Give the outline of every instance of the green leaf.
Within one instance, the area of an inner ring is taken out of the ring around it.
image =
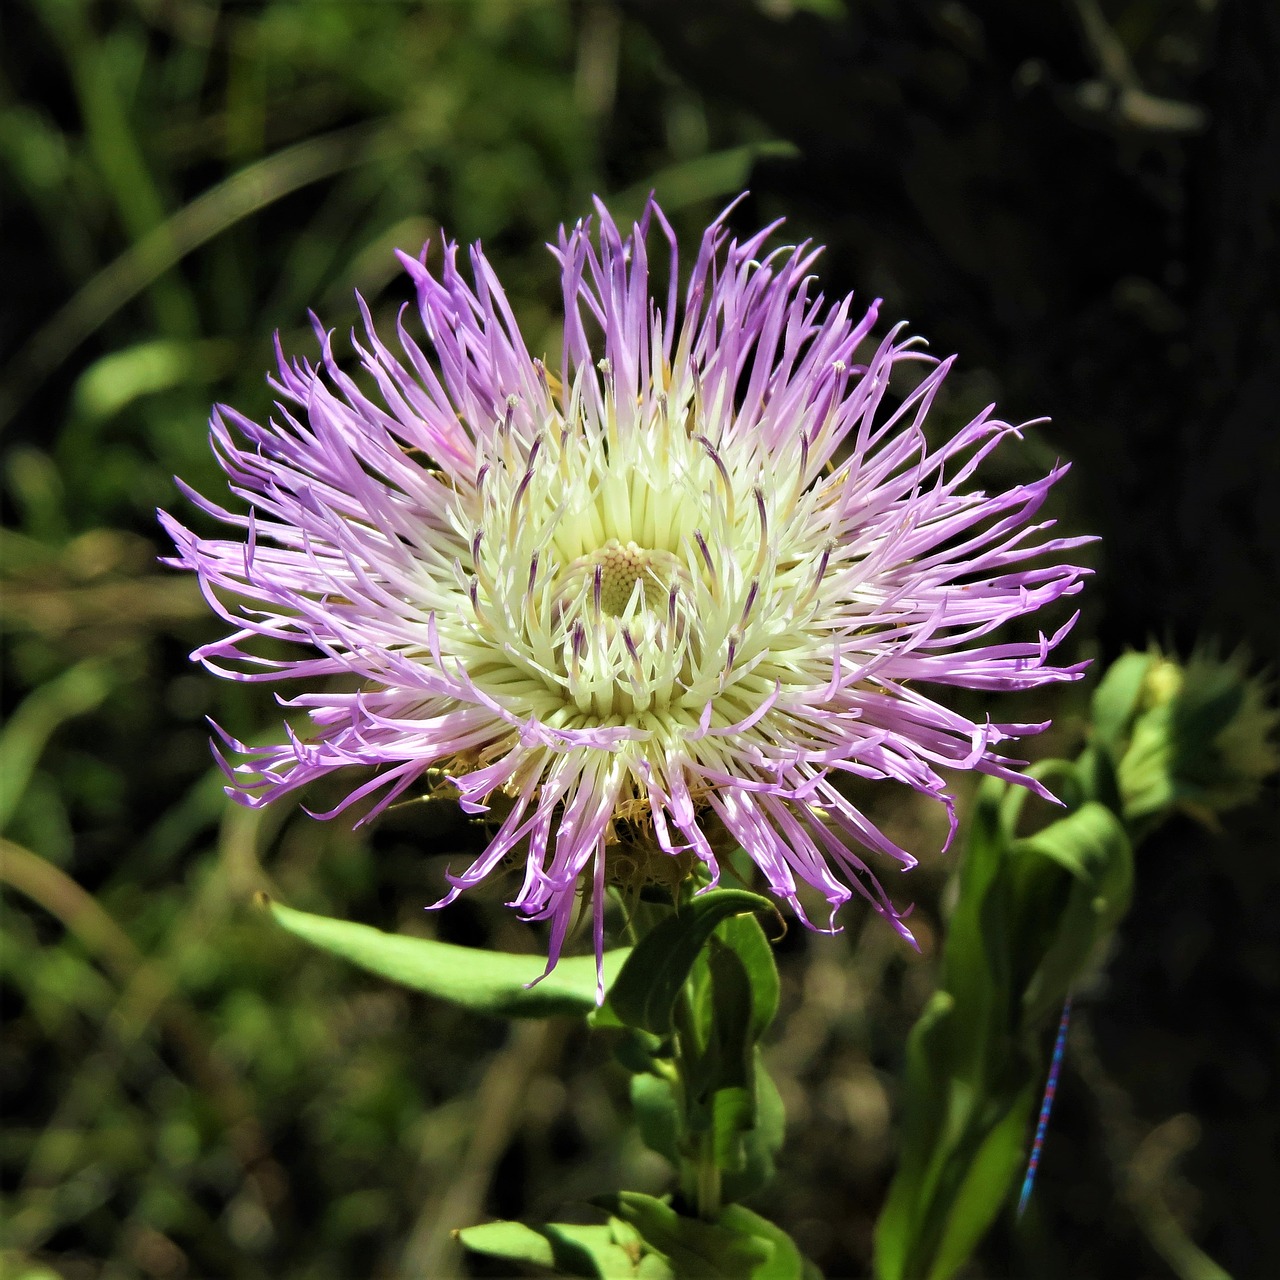
[[[749,977],[740,956],[713,934],[700,962],[705,961],[705,980],[698,984],[698,1013],[703,1032],[702,1050],[687,1067],[687,1086],[693,1098],[690,1119],[692,1130],[710,1127],[716,1163],[722,1171],[737,1172],[744,1166],[743,1136],[755,1127],[753,1000]]]
[[[976,1143],[958,1188],[954,1194],[927,1280],[948,1280],[969,1257],[997,1216],[1026,1160],[1026,1135],[1038,1094],[1038,1085],[1033,1082],[1026,1087],[1000,1120],[988,1128],[985,1136]]]
[[[630,1087],[630,1098],[641,1138],[647,1147],[666,1158],[675,1168],[680,1164],[679,1143],[680,1120],[679,1107],[671,1083],[666,1077],[649,1074],[637,1074],[632,1076]]]
[[[540,982],[545,963],[536,957],[500,953],[387,933],[369,926],[306,913],[265,900],[272,918],[290,933],[316,947],[343,958],[379,976],[479,1012],[504,1017],[536,1017],[586,1014],[596,1009],[596,969],[594,956],[565,958]],[[623,964],[628,953],[624,948],[604,954],[606,984]]]
[[[1032,1029],[1053,1013],[1079,979],[1100,942],[1109,936],[1128,908],[1133,886],[1133,858],[1129,837],[1117,816],[1101,804],[1089,803],[1036,834],[1013,842],[1010,853],[1021,913],[1028,918],[1017,933],[1026,940],[1024,964],[1035,958],[1035,965],[1020,995],[1026,1008],[1025,1024]],[[1049,866],[1064,869],[1070,878],[1064,892],[1058,879],[1046,874]],[[1034,913],[1027,904],[1037,895],[1047,906]]]
[[[635,946],[610,989],[606,1009],[622,1023],[663,1037],[672,1031],[672,1008],[701,950],[717,925],[728,917],[754,911],[775,909],[770,900],[743,890],[722,889],[706,892],[681,905],[676,913],[659,923]]]
[[[980,788],[944,950],[942,985],[915,1026],[908,1044],[902,1157],[876,1233],[876,1272],[884,1280],[944,1280],[963,1264],[1006,1200],[1025,1154],[1029,1123],[1043,1077],[1041,1032],[1126,909],[1132,886],[1132,851],[1121,821],[1106,807],[1089,801],[1031,837],[1013,836],[1021,801],[996,782]]]
[[[220,339],[193,341],[178,339],[154,339],[102,356],[80,376],[72,393],[76,411],[94,420],[109,418],[139,397],[185,384],[200,384],[215,381],[233,367],[237,353],[233,343]]]
[[[666,1258],[676,1277],[704,1280],[802,1280],[805,1264],[794,1244],[782,1231],[738,1205],[725,1209],[716,1224],[680,1215],[663,1201],[639,1193],[625,1192],[595,1201],[634,1227],[647,1246]]]
[[[726,1200],[738,1201],[756,1193],[772,1182],[776,1172],[775,1158],[783,1144],[785,1133],[785,1106],[774,1082],[765,1067],[760,1051],[756,1048],[754,1067],[754,1126],[740,1135],[741,1161],[739,1169],[723,1171],[722,1192]]]
[[[716,1084],[744,1085],[749,1083],[754,1040],[753,993],[749,974],[739,955],[713,934],[704,953],[706,980],[698,986],[697,1001],[704,1040],[708,1053],[714,1053],[719,1061],[715,1079]]]
[[[718,1220],[718,1225],[739,1235],[755,1237],[773,1245],[773,1256],[752,1274],[754,1280],[821,1280],[820,1273],[801,1253],[790,1237],[774,1224],[741,1205],[733,1204],[723,1210]]]
[[[741,962],[747,976],[752,1002],[752,1039],[761,1040],[777,1013],[780,997],[780,983],[772,946],[755,914],[743,914],[724,920],[717,926],[713,937],[733,951]]]
[[[756,1048],[753,1072],[754,1089],[753,1124],[738,1131],[734,1167],[722,1169],[722,1192],[727,1201],[738,1201],[756,1193],[769,1184],[775,1176],[775,1158],[783,1144],[785,1133],[785,1105]],[[678,1103],[671,1084],[667,1077],[650,1074],[636,1074],[631,1079],[631,1101],[640,1135],[646,1145],[669,1161],[675,1169],[680,1167],[680,1116]]]
[[[549,1224],[530,1226],[515,1222],[501,1221],[463,1229],[455,1233],[460,1242],[473,1252],[554,1271],[558,1275],[595,1278],[599,1280],[674,1280],[673,1274],[662,1258],[644,1250],[633,1230],[625,1223],[616,1220],[606,1225]]]
[[[751,143],[699,156],[694,160],[677,162],[652,173],[641,182],[611,198],[610,205],[619,221],[637,216],[650,192],[655,192],[667,214],[673,213],[701,200],[720,200],[735,196],[748,186],[750,172],[759,158],[788,157],[798,154],[790,142],[769,140]]]
[[[883,1280],[917,1280],[907,1268],[909,1256],[921,1234],[921,1223],[929,1211],[949,1148],[946,1137],[952,1092],[946,1078],[947,1036],[955,1013],[956,999],[946,990],[935,992],[911,1031],[907,1045],[902,1147],[897,1169],[875,1229],[875,1274]]]

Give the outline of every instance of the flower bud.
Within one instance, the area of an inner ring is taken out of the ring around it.
[[[1157,820],[1177,808],[1211,824],[1216,815],[1254,800],[1263,780],[1275,770],[1280,758],[1271,736],[1280,714],[1270,703],[1267,681],[1247,675],[1247,658],[1239,652],[1226,659],[1201,649],[1183,665],[1154,648],[1145,654],[1127,653],[1113,665],[1094,697],[1095,739],[1114,761],[1123,817],[1130,823]]]

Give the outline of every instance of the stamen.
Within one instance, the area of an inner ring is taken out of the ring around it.
[[[516,514],[529,485],[535,473],[534,469],[531,465],[523,475],[513,499],[512,510],[513,519]]]
[[[542,445],[542,436],[534,442],[529,454],[527,468],[518,486],[512,502],[512,506],[508,523],[509,541],[516,542],[517,524],[521,505],[536,471],[536,461]]]
[[[795,613],[808,606],[818,591],[827,570],[831,556],[836,545],[834,541],[828,541],[823,549],[814,578],[804,596],[796,602]]]
[[[701,531],[695,530],[693,535],[707,566],[708,571],[714,582],[716,579],[716,570],[707,543]]]
[[[834,541],[829,541],[824,547],[820,560],[813,584],[815,588],[819,585],[825,575],[826,570],[835,545]]]
[[[705,435],[699,434],[693,437],[704,449],[716,467],[721,478],[726,510],[726,517],[727,527],[731,529],[735,526],[735,505],[732,485],[728,471],[718,452]]]
[[[476,620],[484,627],[493,627],[493,617],[481,602],[480,597],[482,585],[478,579],[473,577],[469,582],[467,588],[467,593],[471,603]]]
[[[478,528],[473,537],[471,545],[472,559],[472,571],[483,586],[492,594],[493,588],[493,581],[480,555],[483,536],[483,530]]]
[[[760,525],[760,543],[752,570],[752,575],[759,575],[767,558],[768,550],[768,522],[765,501],[761,487],[757,485],[753,489]]]
[[[580,619],[574,623],[570,638],[568,656],[570,691],[576,693],[581,680],[581,660],[584,655],[586,646],[585,630]]]
[[[621,632],[624,643],[636,665],[638,671],[641,667],[641,660],[640,655],[634,640],[628,627],[622,627]]]
[[[728,640],[726,661],[719,680],[719,691],[723,692],[728,678],[732,671],[739,646],[742,639],[741,632],[735,627],[728,633]]]
[[[622,638],[632,660],[632,670],[630,676],[630,682],[636,710],[643,711],[648,709],[652,702],[652,692],[645,681],[643,666],[639,652],[628,628],[624,627],[620,630]]]

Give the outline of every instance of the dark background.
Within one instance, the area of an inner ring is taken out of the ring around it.
[[[854,290],[961,360],[938,415],[944,425],[996,398],[1006,418],[1052,417],[1004,467],[1028,472],[1064,455],[1076,465],[1052,501],[1064,526],[1103,535],[1073,652],[1106,660],[1128,646],[1247,645],[1259,666],[1280,654],[1280,95],[1280,7],[1265,0],[1046,0],[1041,4],[748,0],[210,3],[205,0],[14,0],[0,18],[0,415],[4,420],[4,729],[0,737],[4,1135],[0,1143],[6,1276],[318,1277],[457,1275],[448,1229],[491,1215],[545,1217],[610,1186],[662,1190],[665,1170],[625,1135],[624,1079],[574,1027],[505,1028],[369,981],[276,935],[246,904],[260,886],[294,905],[447,939],[535,951],[542,939],[501,910],[501,887],[428,917],[446,857],[480,838],[443,805],[409,807],[358,833],[284,806],[262,815],[228,808],[207,755],[205,716],[252,737],[278,720],[267,694],[224,686],[186,665],[186,651],[217,632],[192,583],[159,569],[155,506],[182,509],[170,476],[217,489],[203,424],[215,398],[265,416],[271,333],[309,354],[308,306],[345,333],[358,286],[386,322],[406,293],[390,252],[438,233],[484,239],[535,348],[554,349],[556,286],[544,241],[600,193],[625,214],[654,187],[687,242],[741,187],[740,229],[786,214],[789,234],[829,245],[821,270],[828,297]],[[1002,1222],[972,1267],[973,1276],[1210,1277],[1204,1253],[1236,1276],[1269,1277],[1280,1264],[1280,891],[1275,786],[1213,833],[1178,819],[1140,851],[1136,899],[1104,976],[1082,996],[1033,1212],[1021,1231]],[[895,1080],[906,1030],[928,994],[948,860],[928,858],[914,878],[923,955],[855,916],[837,940],[789,933],[780,948],[785,1002],[769,1058],[790,1108],[782,1179],[763,1208],[832,1276],[866,1274],[874,1218],[893,1165]],[[938,816],[887,796],[878,815],[923,852],[937,847]],[[1058,721],[1044,751],[1078,746],[1087,689],[1043,708]]]

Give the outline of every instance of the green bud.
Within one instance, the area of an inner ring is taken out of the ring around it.
[[[1183,665],[1154,648],[1145,654],[1125,654],[1110,670],[1095,696],[1095,739],[1113,760],[1124,819],[1130,824],[1158,820],[1177,808],[1211,824],[1217,814],[1254,800],[1263,780],[1276,769],[1280,756],[1271,737],[1280,714],[1271,704],[1266,681],[1248,676],[1246,658],[1240,652],[1226,659],[1201,649]]]

